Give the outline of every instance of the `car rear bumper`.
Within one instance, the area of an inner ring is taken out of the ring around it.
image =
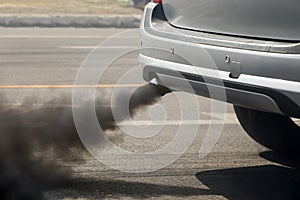
[[[161,6],[150,2],[146,7],[140,30],[141,40],[141,51],[139,59],[141,64],[145,66],[144,71],[144,80],[149,81],[153,78],[157,78],[160,84],[174,90],[190,91],[185,85],[187,81],[192,87],[194,92],[199,95],[221,100],[234,104],[254,109],[297,117],[300,117],[300,63],[299,44],[289,43],[284,43],[276,41],[267,41],[208,34],[198,32],[182,30],[172,27],[165,19],[161,11]],[[210,94],[211,90],[219,91],[221,87],[225,90],[226,99],[220,96]]]

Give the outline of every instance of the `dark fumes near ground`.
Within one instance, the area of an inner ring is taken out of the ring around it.
[[[147,84],[136,89],[132,95],[126,91],[119,93],[116,98],[116,104],[118,107],[118,115],[113,117],[112,109],[107,107],[97,108],[97,112],[99,120],[101,127],[104,131],[110,129],[108,130],[113,130],[118,127],[116,123],[124,120],[134,116],[137,111],[149,105],[153,105],[163,96],[172,91],[164,87],[160,86],[156,86],[152,84]],[[127,102],[129,98],[129,103]]]
[[[84,161],[83,157],[87,153],[79,138],[74,124],[71,106],[67,107],[57,106],[70,103],[65,96],[61,97],[53,100],[38,108],[28,106],[29,99],[26,103],[27,106],[10,107],[6,105],[0,106],[0,199],[41,199],[43,190],[59,186],[68,182],[71,169],[62,168],[60,162]],[[120,105],[127,107],[127,112],[130,116],[124,114],[117,120],[123,120],[134,115],[137,110],[149,105],[156,103],[158,99],[169,91],[163,91],[152,85],[146,85],[137,89],[130,99],[129,108],[128,113],[128,105]],[[115,130],[117,126],[112,114],[110,106],[103,106],[103,101],[99,100],[96,105],[99,122],[103,130]],[[122,100],[130,95],[126,91],[118,96],[117,103],[122,104]],[[60,160],[53,165],[47,161]]]
[[[23,110],[23,108],[8,108],[2,105],[0,120],[1,125],[0,128],[0,182],[0,199],[41,199],[41,191],[45,188],[53,186],[59,183],[67,177],[68,173],[59,167],[59,163],[55,166],[48,166],[45,162],[59,158],[78,157],[83,150],[73,125],[71,109],[65,108],[40,108],[33,110]]]

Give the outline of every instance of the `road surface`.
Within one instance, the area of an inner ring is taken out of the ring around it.
[[[198,154],[204,137],[212,121],[209,119],[218,118],[219,113],[212,113],[209,100],[201,97],[197,97],[202,118],[198,121],[184,121],[184,126],[188,127],[200,123],[194,141],[187,151],[177,160],[168,166],[155,172],[133,174],[115,170],[108,167],[91,157],[87,157],[84,162],[74,162],[66,167],[73,168],[70,183],[65,186],[45,191],[44,195],[46,199],[138,199],[144,198],[157,199],[299,199],[299,181],[289,159],[283,157],[255,143],[242,129],[235,116],[231,105],[225,105],[227,109],[226,119],[219,139],[213,150],[204,158],[200,159]],[[103,66],[101,59],[109,58],[121,49],[134,49],[138,47],[139,41],[136,32],[129,33],[132,30],[110,29],[96,29],[54,28],[50,29],[30,28],[0,28],[0,78],[1,104],[5,106],[23,106],[27,104],[38,104],[53,103],[51,99],[63,96],[66,100],[62,106],[71,106],[72,87],[78,71],[84,60],[93,49],[100,44],[101,54],[98,61],[91,67],[91,71]],[[137,51],[132,50],[111,65],[98,84],[97,96],[108,93],[115,87],[123,87],[125,83],[117,84],[116,82],[123,72],[137,65]],[[163,98],[160,103],[166,107],[171,117],[162,133],[152,141],[139,143],[135,146],[126,147],[132,151],[144,144],[143,151],[149,150],[158,142],[163,143],[175,134],[180,123],[178,104],[174,104],[174,95],[170,94]],[[136,74],[136,79],[141,79],[140,74]],[[152,126],[163,123],[156,121]],[[106,40],[113,36],[117,39]],[[119,141],[121,146],[123,141]]]

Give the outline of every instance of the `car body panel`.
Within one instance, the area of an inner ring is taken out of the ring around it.
[[[166,17],[171,24],[178,27],[195,30],[232,35],[259,38],[263,38],[279,40],[300,41],[300,11],[299,13],[300,4],[300,0],[227,0],[163,0],[163,5]]]
[[[181,86],[182,81],[186,80],[192,85],[196,93],[200,95],[210,97],[207,91],[203,88],[208,85],[215,88],[224,88],[226,92],[227,98],[225,101],[241,106],[259,110],[300,117],[300,53],[280,53],[270,52],[270,48],[262,49],[258,46],[257,50],[253,47],[246,49],[247,46],[239,47],[227,45],[220,46],[205,42],[205,38],[201,36],[201,41],[196,35],[187,33],[184,34],[174,27],[169,27],[163,23],[164,19],[160,16],[156,16],[156,10],[160,5],[152,3],[147,5],[142,21],[140,30],[141,44],[140,63],[145,66],[144,71],[144,77],[146,81],[150,81],[154,76],[158,79],[160,84],[174,90],[181,90],[186,91],[187,89]],[[212,82],[203,82],[201,77],[205,77],[204,79]],[[230,58],[230,63],[225,59],[228,55]],[[236,41],[228,41],[232,44],[236,44]],[[182,77],[176,76],[176,73],[180,73]],[[210,37],[206,39],[210,42]]]

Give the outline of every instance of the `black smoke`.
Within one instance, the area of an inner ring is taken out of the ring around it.
[[[79,138],[74,124],[71,106],[60,106],[63,105],[70,105],[66,97],[61,97],[52,100],[37,108],[27,105],[31,100],[27,100],[26,104],[16,107],[4,105],[0,105],[0,199],[43,199],[42,191],[65,184],[70,181],[71,169],[65,168],[60,164],[74,160],[84,162],[84,157],[87,153]],[[133,116],[140,109],[155,103],[164,95],[170,91],[150,84],[141,87],[136,90],[130,98],[129,107],[129,114],[124,114],[117,120],[123,120]],[[97,113],[99,122],[103,130],[115,130],[117,125],[112,114],[112,110],[111,106],[106,106],[101,99],[97,104]],[[131,94],[126,91],[118,96],[118,103],[122,108],[123,100]]]

